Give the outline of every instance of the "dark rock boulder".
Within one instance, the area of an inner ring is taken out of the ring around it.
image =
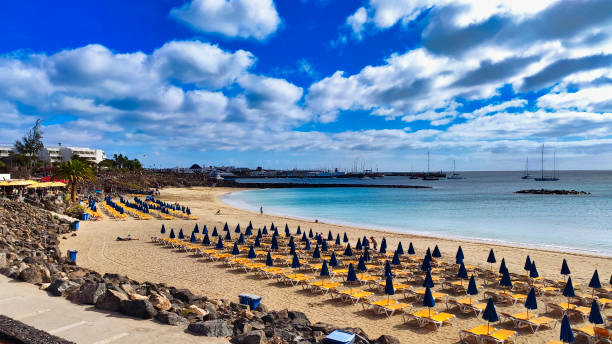
[[[162,323],[174,326],[184,325],[189,323],[189,321],[185,318],[175,313],[163,311],[159,311],[155,317],[155,319]]]
[[[188,326],[188,330],[193,333],[200,335],[206,336],[223,337],[228,337],[232,335],[232,332],[227,324],[226,320],[212,320],[206,321],[193,323]]]
[[[395,337],[388,335],[382,335],[373,342],[376,344],[400,344],[400,340]]]
[[[102,296],[106,291],[106,287],[104,283],[85,282],[81,287],[72,300],[75,302],[83,304],[88,304],[92,305],[96,303],[100,296]]]
[[[100,309],[114,311],[119,311],[121,306],[121,301],[127,301],[128,299],[127,295],[114,290],[107,289],[103,295],[99,297],[95,305],[95,307]]]
[[[192,292],[187,289],[175,289],[170,291],[173,297],[183,302],[188,304],[192,304],[198,297],[192,293]]]
[[[259,330],[255,330],[233,337],[230,342],[236,344],[261,344],[265,343],[266,336],[264,332],[264,331]]]
[[[157,313],[150,301],[137,299],[135,300],[124,300],[120,302],[120,311],[127,315],[144,319],[149,319],[154,317]]]
[[[46,289],[48,292],[55,296],[61,296],[67,294],[70,289],[78,287],[78,285],[77,284],[67,280],[63,280],[59,278],[57,278],[53,280],[53,282]]]

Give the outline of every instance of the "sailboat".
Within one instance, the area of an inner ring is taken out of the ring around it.
[[[427,154],[428,160],[428,164],[427,173],[426,175],[422,177],[422,180],[428,181],[439,180],[439,178],[435,176],[430,174],[430,155],[429,150]]]
[[[542,145],[541,160],[541,177],[539,178],[535,178],[535,181],[558,181],[559,179],[556,175],[556,152],[554,153],[553,172],[553,176],[551,177],[545,177],[544,174],[544,145]]]
[[[455,165],[455,160],[453,160],[453,168],[452,172],[447,178],[447,179],[458,180],[463,179],[465,178],[459,175],[461,174],[456,173],[455,170],[456,166]]]
[[[526,159],[525,172],[525,174],[520,178],[523,179],[529,179],[533,178],[529,175],[528,165],[529,161],[528,163],[528,156]]]

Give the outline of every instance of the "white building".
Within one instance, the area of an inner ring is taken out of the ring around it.
[[[40,152],[39,157],[42,160],[48,162],[56,162],[67,161],[71,160],[73,156],[77,156],[85,159],[92,162],[99,163],[107,158],[103,150],[86,148],[81,147],[57,146],[55,147],[46,147]]]
[[[13,146],[0,146],[0,159],[7,157],[13,152],[14,148]]]
[[[63,161],[62,155],[60,151],[60,147],[44,147],[39,153],[39,159],[43,161],[48,162],[54,163]]]

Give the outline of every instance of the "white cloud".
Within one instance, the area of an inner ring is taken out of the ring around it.
[[[212,33],[218,33],[230,37],[245,38],[253,38],[259,40],[265,39],[277,30],[281,23],[281,20],[276,10],[273,0],[192,0],[191,2],[177,8],[171,10],[170,16],[189,25],[193,28],[200,31]]]

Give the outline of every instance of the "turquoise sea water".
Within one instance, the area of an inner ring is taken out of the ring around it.
[[[430,185],[433,189],[353,188],[318,188],[264,189],[233,193],[223,197],[224,201],[236,207],[257,211],[261,205],[266,213],[372,228],[436,236],[491,241],[594,253],[612,256],[612,171],[560,171],[560,182],[541,182],[520,179],[522,172],[466,172],[461,174],[467,179],[430,181],[412,180],[406,177],[387,177],[375,179],[263,179],[241,181],[274,182],[361,183],[420,185]],[[570,189],[592,192],[586,196],[529,195],[514,194],[514,191],[533,188]]]

